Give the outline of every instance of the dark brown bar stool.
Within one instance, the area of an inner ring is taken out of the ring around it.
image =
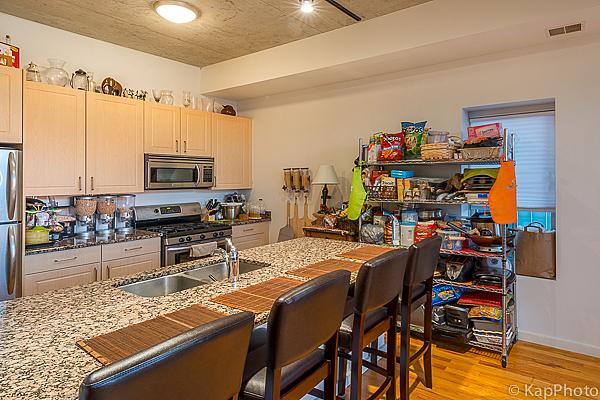
[[[400,321],[401,325],[400,354],[398,361],[400,365],[400,400],[409,400],[409,366],[422,357],[425,376],[425,384],[426,388],[432,388],[432,370],[431,357],[432,335],[432,294],[433,276],[438,263],[442,239],[438,235],[424,240],[410,247],[409,256],[400,303]],[[422,305],[425,301],[424,321],[423,346],[411,356],[410,351],[410,326],[412,313]]]
[[[401,291],[409,254],[404,250],[393,250],[363,264],[358,273],[354,290],[353,314],[343,321],[340,330],[340,365],[338,381],[338,396],[345,396],[346,361],[351,359],[351,400],[359,400],[362,392],[362,367],[364,366],[385,377],[384,383],[368,398],[373,399],[381,398],[385,392],[387,399],[396,399],[395,371],[396,359],[396,331],[399,295]],[[363,350],[370,351],[366,347],[384,333],[388,333],[388,341],[386,357],[387,361],[387,368],[381,368],[377,364],[362,359]]]
[[[241,384],[243,369],[255,316],[250,313],[241,313],[231,316],[225,317],[191,330],[141,352],[94,371],[86,377],[80,387],[79,400],[113,400],[117,399],[138,400],[161,400],[168,399],[191,400],[237,399]]]
[[[241,399],[291,400],[299,399],[313,390],[317,384],[324,380],[324,399],[335,400],[335,381],[337,366],[338,329],[342,320],[349,286],[350,276],[349,271],[336,271],[314,279],[295,288],[278,298],[271,309],[266,328],[262,327],[255,330],[253,340],[244,375],[247,377],[242,384]],[[262,365],[257,358],[266,344],[266,359]],[[324,344],[324,350],[319,347]]]

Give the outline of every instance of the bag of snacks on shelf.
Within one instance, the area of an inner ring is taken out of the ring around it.
[[[458,288],[443,284],[433,285],[432,292],[432,303],[433,307],[443,305],[455,301],[461,297],[462,291]]]
[[[469,318],[475,318],[487,320],[492,321],[502,321],[502,312],[501,308],[488,306],[476,306],[470,308],[468,315]]]
[[[426,142],[425,131],[425,127],[428,121],[424,121],[415,123],[411,122],[401,122],[402,130],[403,135],[404,133],[404,154],[405,158],[418,158],[421,153],[421,144]]]
[[[405,142],[403,133],[397,133],[395,134],[383,134],[381,138],[381,152],[379,156],[379,161],[397,161],[403,159],[404,146]]]
[[[434,221],[427,221],[425,222],[418,222],[415,228],[414,239],[415,244],[425,239],[436,235],[437,225]]]

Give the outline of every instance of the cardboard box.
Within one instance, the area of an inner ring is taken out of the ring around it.
[[[5,42],[0,42],[0,65],[5,66],[11,67],[20,68],[20,52],[18,47],[4,43]]]
[[[501,137],[502,127],[500,123],[495,123],[493,124],[487,124],[478,126],[468,127],[468,139],[473,139],[481,137]]]

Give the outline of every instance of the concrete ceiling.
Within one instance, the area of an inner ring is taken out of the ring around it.
[[[104,41],[200,67],[231,59],[343,27],[356,23],[352,19],[322,0],[315,0],[317,11],[308,15],[300,13],[297,0],[186,0],[201,11],[200,18],[188,24],[179,25],[168,22],[156,14],[152,8],[153,0],[0,0],[0,11],[15,16]],[[366,20],[425,3],[431,0],[337,0],[343,5]]]

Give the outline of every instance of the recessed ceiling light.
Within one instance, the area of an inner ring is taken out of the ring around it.
[[[301,3],[300,10],[305,13],[310,13],[314,11],[314,0],[300,0],[300,5]]]
[[[162,0],[154,3],[153,7],[157,13],[168,21],[179,24],[191,22],[198,17],[198,11],[192,6],[184,2],[178,1]]]

